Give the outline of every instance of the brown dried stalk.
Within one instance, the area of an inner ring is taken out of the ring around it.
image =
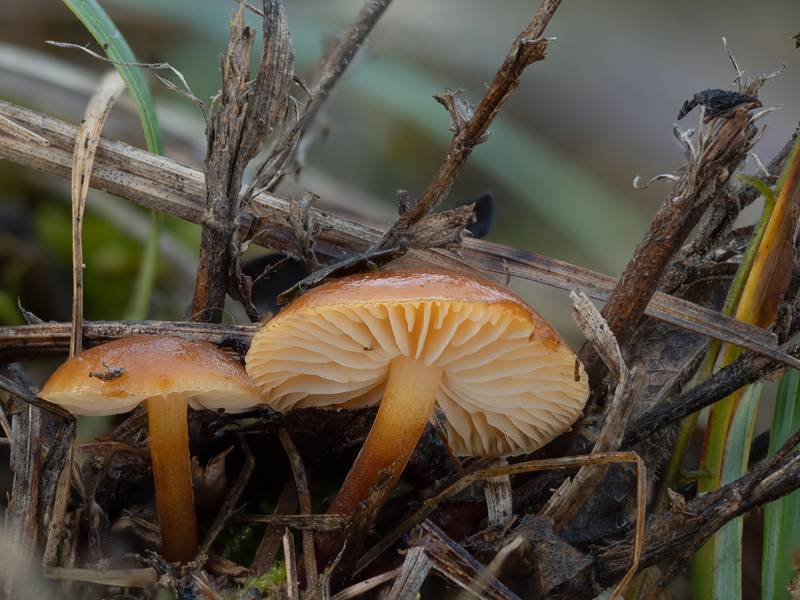
[[[747,156],[755,138],[756,130],[746,109],[742,108],[721,122],[716,121],[708,135],[700,134],[698,154],[685,168],[680,178],[656,215],[612,293],[603,311],[603,315],[610,326],[620,346],[624,348],[631,339],[647,305],[656,291],[668,266],[712,202],[727,186],[730,178]],[[585,344],[579,354],[593,383],[597,384],[605,369],[597,354]],[[750,96],[757,92],[757,87],[746,91]]]
[[[231,279],[239,260],[238,249],[233,240],[244,205],[241,195],[242,182],[245,169],[261,148],[262,144],[285,115],[293,76],[294,55],[282,3],[278,0],[264,0],[263,40],[264,44],[258,75],[254,82],[250,82],[250,57],[254,39],[252,30],[244,25],[244,2],[240,7],[232,25],[228,55],[222,66],[222,89],[219,95],[219,109],[209,119],[207,125],[208,151],[205,167],[206,192],[202,223],[203,227],[197,276],[192,308],[192,320],[220,323],[225,297],[229,290],[236,289]]]
[[[458,99],[458,92],[437,98],[451,113],[451,128],[455,133],[444,160],[430,183],[414,206],[401,215],[376,244],[377,250],[396,246],[399,239],[408,238],[410,246],[415,247],[411,230],[414,225],[421,222],[442,200],[475,147],[486,139],[489,126],[502,107],[519,84],[519,79],[524,69],[533,63],[544,59],[548,40],[542,37],[545,29],[562,0],[545,0],[527,28],[518,35],[476,109]]]
[[[137,322],[84,322],[83,337],[96,345],[124,337],[146,334],[167,334],[193,338],[215,343],[228,336],[239,336],[248,341],[261,325],[257,324],[222,325],[186,322],[143,321]],[[0,362],[23,361],[63,354],[69,350],[71,323],[42,323],[33,325],[0,327]]]
[[[318,74],[310,89],[310,99],[306,104],[302,115],[290,133],[285,136],[285,143],[276,150],[276,154],[262,165],[250,190],[273,190],[284,173],[295,173],[300,170],[305,147],[308,143],[314,120],[353,58],[390,4],[392,0],[367,0],[359,13],[342,38],[326,56]],[[289,165],[293,160],[295,165]]]

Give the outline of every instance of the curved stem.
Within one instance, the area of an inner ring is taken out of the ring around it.
[[[352,514],[360,502],[364,499],[380,471],[392,467],[394,472],[391,483],[387,489],[387,495],[403,471],[432,413],[436,395],[442,376],[442,367],[425,365],[422,360],[404,356],[392,359],[386,390],[375,420],[358,456],[336,497],[328,509],[329,514]],[[333,556],[338,542],[339,535],[317,535],[318,561],[324,568],[327,558]]]
[[[188,406],[185,398],[177,393],[159,397],[154,397],[148,400],[149,425],[151,437],[150,450],[162,540],[162,555],[169,562],[188,562],[195,558],[198,551],[198,540],[191,475],[187,415]]]

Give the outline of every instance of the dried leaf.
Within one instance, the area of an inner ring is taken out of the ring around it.
[[[459,135],[465,128],[467,123],[474,113],[475,107],[470,104],[466,101],[461,99],[461,95],[464,90],[460,88],[453,92],[449,89],[442,95],[433,95],[434,99],[446,108],[450,115],[450,122],[449,129]],[[480,138],[477,143],[481,143],[487,139],[489,134],[487,133]]]

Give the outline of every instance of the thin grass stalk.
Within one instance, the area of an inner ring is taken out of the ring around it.
[[[789,580],[797,576],[797,571],[792,567],[794,555],[800,550],[800,492],[795,492],[767,505],[764,512],[764,542],[762,560],[762,600],[784,600],[787,596],[786,587]],[[793,432],[800,428],[800,372],[792,370],[780,380],[770,436],[769,453],[770,457],[786,442]]]

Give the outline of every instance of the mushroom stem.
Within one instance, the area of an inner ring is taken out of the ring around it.
[[[148,401],[149,424],[151,439],[150,445],[152,468],[155,485],[160,525],[163,557],[169,562],[188,562],[195,558],[198,551],[198,540],[191,475],[187,416],[188,406],[186,399],[181,394],[170,394],[166,396],[151,397]]]
[[[443,371],[441,367],[428,365],[419,359],[399,355],[391,361],[386,390],[372,427],[338,494],[328,509],[329,514],[352,514],[357,506],[366,496],[380,471],[392,467],[393,477],[387,489],[386,496],[399,478],[413,451],[432,413]],[[322,568],[336,552],[340,536],[317,532],[318,563]]]

